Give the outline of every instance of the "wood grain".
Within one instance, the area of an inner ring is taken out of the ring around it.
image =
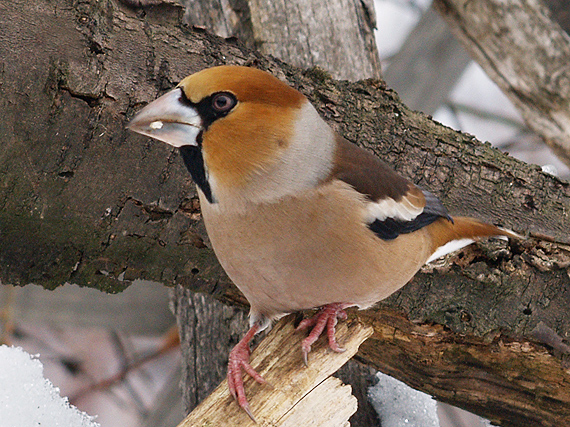
[[[273,387],[257,384],[248,376],[245,381],[245,388],[258,426],[313,426],[342,427],[347,425],[348,418],[356,411],[356,399],[351,395],[349,386],[344,386],[340,380],[330,377],[356,353],[361,343],[372,334],[372,328],[357,321],[341,322],[337,328],[337,337],[339,344],[347,350],[342,353],[335,353],[329,349],[325,337],[320,337],[309,356],[309,367],[304,366],[300,349],[301,342],[306,334],[294,331],[293,316],[280,320],[252,354],[250,363]],[[200,427],[226,425],[231,426],[257,426],[234,401],[228,391],[227,382],[223,381],[218,388],[181,423],[179,427]]]

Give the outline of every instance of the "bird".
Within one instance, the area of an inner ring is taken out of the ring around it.
[[[269,73],[252,67],[224,65],[202,70],[185,78],[173,89],[144,107],[127,125],[130,130],[167,143],[179,149],[183,161],[196,185],[207,233],[219,262],[250,304],[250,329],[229,354],[227,379],[230,392],[244,411],[255,421],[245,393],[243,378],[244,371],[262,385],[266,382],[249,363],[250,340],[285,314],[318,308],[314,316],[300,322],[298,329],[311,329],[301,346],[305,364],[312,345],[326,329],[329,347],[334,351],[344,351],[334,338],[337,320],[345,318],[347,307],[369,308],[404,286],[424,264],[485,237],[520,238],[515,232],[467,217],[452,217],[437,197],[396,172],[379,157],[347,140],[328,125],[305,95]]]

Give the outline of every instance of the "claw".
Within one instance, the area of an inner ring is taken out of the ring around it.
[[[313,317],[302,320],[296,329],[297,331],[313,327],[308,336],[303,340],[301,345],[303,356],[304,365],[308,367],[308,355],[311,350],[311,345],[320,337],[326,326],[329,346],[334,352],[343,352],[346,350],[338,345],[335,336],[335,328],[337,323],[337,319],[346,319],[348,314],[343,310],[352,304],[334,303],[323,306],[320,312],[316,314]]]
[[[242,408],[250,418],[253,422],[257,424],[257,422],[251,411],[249,407],[249,405],[248,405],[245,407],[242,406]]]
[[[254,324],[242,339],[231,351],[229,357],[227,378],[229,391],[238,404],[255,423],[256,421],[250,409],[248,401],[245,393],[242,375],[242,370],[249,374],[255,381],[261,384],[267,384],[263,377],[256,372],[249,362],[250,351],[249,348],[249,343],[253,337],[259,330],[259,325]]]
[[[308,354],[310,351],[310,346],[308,351],[304,351],[306,350],[302,348],[302,352],[303,358],[304,366],[308,368]]]

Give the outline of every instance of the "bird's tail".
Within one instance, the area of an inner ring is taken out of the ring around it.
[[[434,223],[432,238],[434,245],[432,249],[433,251],[427,262],[429,262],[470,244],[482,238],[489,237],[494,237],[514,239],[523,239],[524,237],[510,230],[492,225],[469,217],[453,217],[452,221],[440,220]]]
[[[499,227],[468,217],[453,217],[453,228],[459,236],[472,238],[475,239],[483,237],[499,236],[503,236],[507,238],[519,239],[523,239],[523,236],[505,228]]]

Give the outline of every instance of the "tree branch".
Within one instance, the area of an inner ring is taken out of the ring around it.
[[[272,0],[235,0],[224,2],[217,0],[180,0],[186,7],[185,21],[193,25],[203,26],[213,33],[225,37],[236,36],[250,48],[254,48],[266,55],[272,55],[293,65],[305,68],[312,66],[318,66],[326,70],[336,78],[354,80],[366,77],[380,77],[380,62],[374,37],[375,19],[374,3],[370,0],[347,0],[341,1],[313,0],[309,2],[302,0],[290,0],[286,2],[276,2]]]
[[[303,364],[300,349],[303,334],[296,332],[293,323],[294,318],[290,316],[278,323],[252,354],[251,362],[271,386],[260,386],[250,378],[246,381],[245,386],[250,398],[251,409],[258,423],[253,422],[233,400],[228,390],[227,381],[223,381],[210,396],[195,409],[178,427],[209,426],[217,426],[222,425],[252,427],[257,425],[272,426],[300,426],[304,425],[328,427],[345,427],[349,416],[356,411],[356,399],[351,395],[350,387],[344,386],[341,381],[330,376],[355,355],[362,342],[372,334],[372,328],[357,322],[342,323],[337,330],[338,342],[347,350],[342,353],[336,353],[329,350],[326,340],[319,340],[311,354],[311,360],[307,368]]]
[[[570,37],[556,22],[551,20],[549,10],[538,0],[529,1],[513,0],[470,1],[466,0],[435,0],[433,4],[448,23],[451,29],[490,77],[502,90],[520,112],[529,127],[546,141],[566,164],[570,165]]]

